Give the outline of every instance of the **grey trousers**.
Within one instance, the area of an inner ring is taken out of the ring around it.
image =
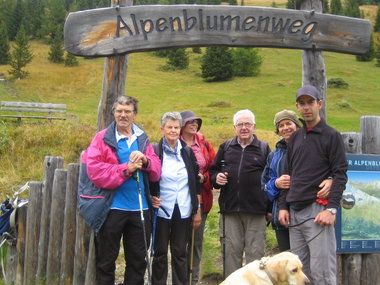
[[[303,264],[303,270],[313,285],[336,285],[336,245],[335,230],[333,226],[322,226],[314,223],[314,220],[309,220],[301,225],[290,228],[290,243],[292,252],[298,256]],[[311,205],[302,210],[298,211],[290,210],[291,225],[296,225],[310,218],[313,218],[325,208],[323,205],[316,203],[312,203]],[[319,235],[309,243],[306,243],[315,236]]]
[[[243,256],[245,252],[246,264],[254,260],[262,258],[265,252],[266,228],[266,224],[265,215],[257,215],[242,213],[231,213],[229,214],[224,214],[225,224],[225,257],[225,274],[227,278],[232,273],[243,266]],[[222,222],[223,217],[221,219]]]

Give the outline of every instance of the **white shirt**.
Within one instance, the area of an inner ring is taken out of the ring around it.
[[[159,183],[160,187],[160,198],[162,199],[161,206],[167,211],[170,216],[168,217],[160,207],[158,212],[158,216],[167,219],[171,219],[173,214],[175,204],[177,203],[181,214],[182,219],[190,217],[192,212],[191,200],[188,183],[188,175],[186,167],[181,155],[181,144],[177,143],[176,151],[178,155],[173,155],[163,152],[162,171],[161,178]]]

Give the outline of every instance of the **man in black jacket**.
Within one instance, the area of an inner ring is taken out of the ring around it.
[[[220,193],[219,202],[220,209],[223,221],[222,225],[224,248],[223,256],[225,277],[241,267],[243,262],[243,253],[245,253],[247,263],[260,258],[264,255],[265,243],[265,235],[266,215],[268,211],[268,201],[266,195],[261,189],[261,175],[266,163],[266,158],[270,150],[268,144],[257,139],[254,133],[256,127],[254,114],[249,110],[240,110],[234,116],[233,121],[236,134],[236,137],[221,144],[218,151],[213,164],[210,169],[212,185],[216,188],[222,188]]]
[[[303,264],[304,271],[313,285],[336,284],[336,243],[334,225],[336,218],[336,214],[347,179],[347,164],[342,137],[339,132],[327,125],[325,121],[320,117],[319,112],[323,105],[319,91],[314,86],[306,85],[298,90],[296,97],[296,106],[304,120],[305,126],[294,133],[288,143],[287,172],[291,177],[291,185],[289,191],[282,191],[279,203],[280,208],[279,219],[282,224],[290,227],[290,243],[292,252],[299,256]],[[320,183],[327,178],[333,179],[330,193],[327,199],[320,199],[317,195]]]

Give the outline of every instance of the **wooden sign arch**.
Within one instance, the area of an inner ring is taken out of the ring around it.
[[[361,54],[366,52],[369,46],[371,33],[371,23],[367,20],[320,13],[313,11],[305,11],[275,8],[246,6],[176,5],[141,5],[143,6],[114,7],[88,10],[69,13],[64,29],[65,48],[74,55],[90,57],[117,55],[134,52],[155,50],[164,48],[200,46],[213,46],[218,45],[236,47],[268,47],[309,50],[321,50],[354,54]]]

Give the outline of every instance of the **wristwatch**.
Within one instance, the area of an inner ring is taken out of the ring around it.
[[[336,215],[337,211],[337,209],[335,208],[327,208],[326,210],[330,212],[331,214]]]

